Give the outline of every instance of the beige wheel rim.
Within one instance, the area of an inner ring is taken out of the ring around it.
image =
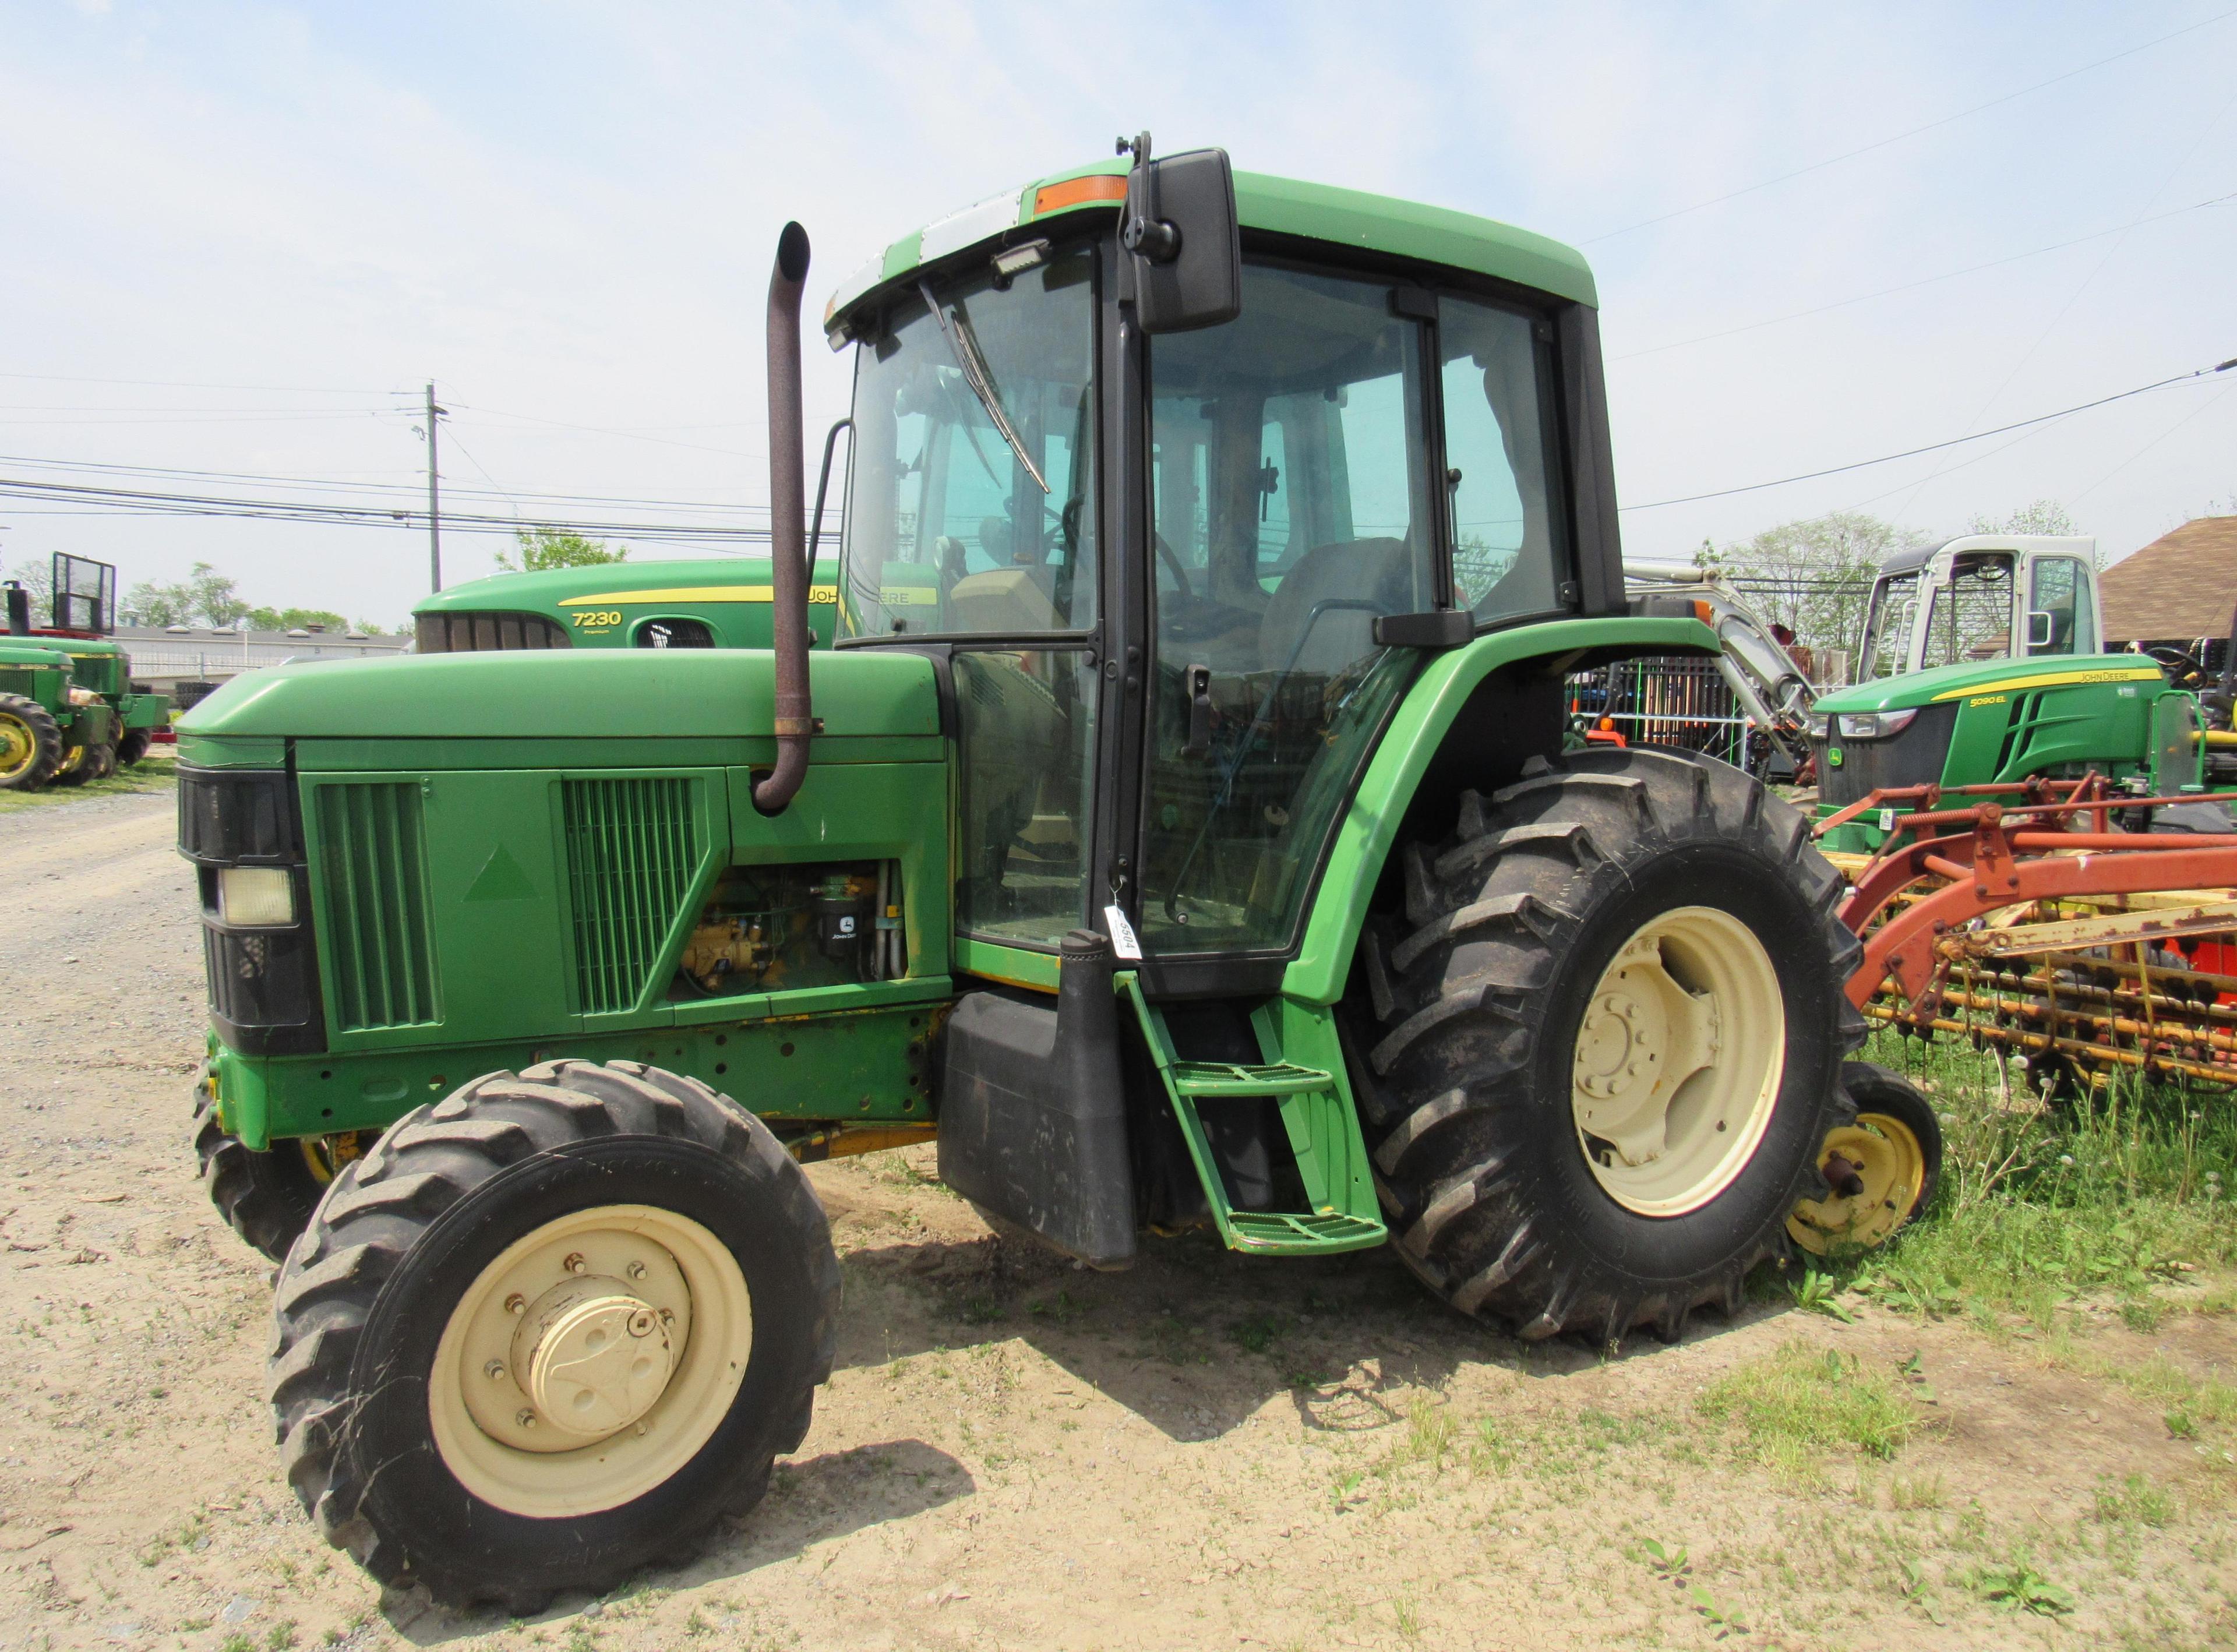
[[[1788,1232],[1799,1246],[1817,1255],[1844,1247],[1871,1248],[1885,1241],[1915,1211],[1924,1183],[1925,1155],[1915,1133],[1901,1121],[1884,1113],[1863,1113],[1853,1124],[1830,1132],[1818,1154],[1821,1171],[1837,1156],[1844,1160],[1864,1186],[1860,1193],[1801,1202],[1789,1219]]]
[[[729,1411],[746,1371],[752,1336],[750,1297],[736,1257],[703,1226],[670,1211],[635,1205],[596,1207],[550,1222],[511,1246],[471,1284],[452,1312],[438,1347],[428,1393],[433,1439],[446,1467],[472,1494],[508,1512],[540,1519],[578,1516],[619,1506],[643,1495],[679,1472],[707,1443]]]
[[[1757,1149],[1774,1109],[1784,1068],[1785,1021],[1778,976],[1766,949],[1743,922],[1720,909],[1696,906],[1666,910],[1641,927],[1618,951],[1593,991],[1579,1028],[1573,1067],[1573,1113],[1580,1146],[1601,1189],[1629,1211],[1655,1218],[1682,1215],[1711,1202],[1741,1173]]]

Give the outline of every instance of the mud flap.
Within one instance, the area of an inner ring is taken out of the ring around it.
[[[1128,1267],[1136,1254],[1134,1199],[1110,942],[1099,935],[1074,930],[1062,942],[1057,1001],[993,990],[970,992],[960,998],[946,1025],[938,1144],[938,1169],[942,1181],[1001,1222],[1020,1228],[1060,1252],[1100,1270]]]

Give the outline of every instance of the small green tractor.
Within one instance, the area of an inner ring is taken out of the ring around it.
[[[1857,684],[1817,697],[1810,728],[1818,763],[1818,818],[1830,821],[1885,789],[1959,786],[2080,776],[2092,770],[2143,796],[2173,796],[2201,790],[2207,739],[2200,699],[2148,654],[2102,652],[2093,540],[1983,534],[1901,553],[1883,565],[1869,603]],[[1873,854],[1898,832],[1910,803],[1857,813],[1825,833],[1826,849]],[[2148,823],[2154,830],[2227,832],[2228,819],[2216,804],[2162,806]]]
[[[771,564],[765,558],[705,558],[617,563],[500,574],[467,582],[422,599],[414,608],[415,651],[423,653],[586,648],[769,648],[773,641]],[[838,599],[835,569],[818,565],[809,578],[808,600],[812,644],[829,644]]]
[[[942,1180],[996,1222],[1096,1269],[1127,1267],[1145,1232],[1195,1225],[1269,1262],[1389,1246],[1432,1294],[1529,1338],[1677,1338],[1695,1309],[1736,1312],[1750,1269],[1785,1251],[1798,1203],[1836,1200],[1857,1173],[1823,1156],[1877,1082],[1843,988],[1860,952],[1804,816],[1732,767],[1667,750],[1564,750],[1564,673],[1640,655],[1715,656],[1708,624],[1626,600],[1592,274],[1569,248],[1464,214],[1231,170],[1218,149],[1151,158],[1145,134],[1118,161],[1053,175],[910,234],[842,284],[822,320],[855,378],[833,646],[811,651],[798,318],[808,244],[788,225],[769,291],[771,648],[481,649],[265,671],[216,692],[181,723],[181,845],[199,877],[213,1025],[199,1127],[284,1253],[269,1386],[289,1481],[327,1535],[381,1579],[520,1609],[657,1561],[762,1496],[775,1456],[798,1447],[834,1358],[841,1272],[803,1160],[932,1139]]]
[[[49,784],[71,786],[105,777],[143,757],[155,731],[169,720],[167,698],[134,687],[129,655],[113,640],[115,568],[59,553],[54,558],[54,601],[49,627],[33,627],[30,592],[16,580],[0,584],[6,603],[7,634],[0,639],[0,790],[36,790]]]

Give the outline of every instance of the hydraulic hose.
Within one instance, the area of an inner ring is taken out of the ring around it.
[[[814,725],[809,681],[804,460],[800,325],[803,288],[810,255],[808,235],[798,222],[788,222],[781,234],[767,301],[768,410],[770,461],[772,603],[775,689],[773,728],[777,747],[776,765],[753,787],[753,803],[763,814],[778,814],[789,805],[806,776]]]

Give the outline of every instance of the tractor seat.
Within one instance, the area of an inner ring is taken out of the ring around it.
[[[1061,630],[1050,587],[1053,569],[1010,566],[967,575],[957,581],[947,595],[944,628],[954,631],[1021,633]]]
[[[1372,538],[1321,545],[1303,555],[1275,589],[1259,627],[1260,664],[1263,670],[1279,671],[1289,663],[1293,648],[1297,651],[1297,671],[1330,676],[1372,650],[1372,612],[1349,608],[1325,611],[1315,624],[1310,618],[1314,605],[1332,598],[1367,599],[1383,612],[1402,612],[1410,606],[1406,587],[1411,558],[1406,541],[1389,538]]]

